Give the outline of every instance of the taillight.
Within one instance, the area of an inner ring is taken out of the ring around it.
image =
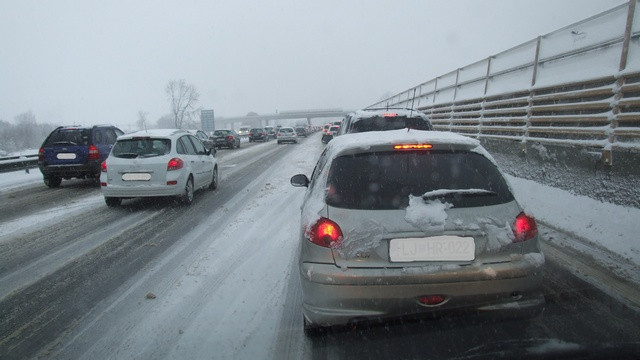
[[[443,303],[446,299],[446,297],[442,295],[426,295],[424,296],[419,296],[418,300],[421,304],[431,306],[437,305]]]
[[[88,150],[88,154],[89,154],[88,158],[91,160],[101,159],[100,158],[100,156],[98,148],[94,145],[89,145]]]
[[[44,148],[40,148],[39,150],[38,157],[39,161],[44,161]]]
[[[101,171],[106,173],[107,172],[107,168],[106,161],[103,161],[101,164]]]
[[[325,247],[335,247],[341,243],[343,236],[342,232],[339,226],[334,222],[326,218],[322,217],[311,227],[307,234],[307,238],[313,243],[320,246]]]
[[[230,141],[234,140],[233,139],[233,135],[232,137],[231,135],[226,138]]]
[[[397,117],[397,113],[385,113],[384,112],[383,117]]]
[[[520,242],[525,241],[531,239],[537,235],[537,226],[534,218],[525,214],[526,213],[522,212],[516,218],[514,222],[513,230],[514,238],[515,236],[514,242]]]
[[[173,158],[169,160],[167,167],[167,171],[179,170],[179,169],[183,168],[184,164],[183,160],[182,160],[179,158]]]
[[[433,146],[430,144],[403,144],[399,145],[394,145],[394,149],[397,150],[427,150],[432,148]]]

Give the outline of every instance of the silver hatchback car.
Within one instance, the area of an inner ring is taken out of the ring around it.
[[[291,177],[292,186],[308,187],[302,207],[299,268],[302,288],[305,332],[309,334],[323,327],[347,324],[361,320],[458,310],[519,312],[528,315],[538,312],[544,304],[541,281],[545,259],[538,245],[536,222],[515,200],[507,182],[491,157],[477,140],[450,133],[404,129],[379,132],[365,132],[340,136],[331,141],[320,157],[310,179],[302,173]]]
[[[102,170],[100,179],[102,192],[107,206],[115,206],[120,205],[122,199],[138,197],[149,197],[170,196],[179,198],[183,203],[189,204],[193,201],[194,191],[203,188],[216,189],[218,182],[218,165],[216,159],[200,140],[186,131],[173,129],[163,130],[154,129],[119,136],[111,151],[110,155],[102,164]]]

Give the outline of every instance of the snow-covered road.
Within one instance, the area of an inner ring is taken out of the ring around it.
[[[40,354],[52,358],[272,358],[282,355],[309,357],[312,345],[302,334],[295,261],[298,245],[300,207],[305,189],[291,187],[289,180],[296,173],[310,174],[323,146],[315,136],[297,145],[286,145],[289,151],[258,173],[250,173],[250,180],[235,193],[225,193],[225,182],[237,182],[247,170],[243,162],[250,158],[258,164],[283,147],[273,143],[255,144],[234,152],[221,152],[221,188],[211,196],[224,200],[212,211],[198,214],[197,221],[140,270],[129,277],[84,314],[74,325]],[[621,276],[640,283],[636,274],[626,270],[640,264],[639,244],[636,234],[640,233],[640,210],[603,203],[526,180],[510,177],[516,196],[526,209],[540,220],[545,241],[561,248],[565,246],[584,253]],[[0,244],[8,242],[22,231],[34,231],[33,226],[43,228],[69,217],[69,213],[89,213],[97,208],[108,212],[99,195],[94,193],[32,214],[0,222]],[[39,172],[35,169],[29,173],[21,172],[0,174],[0,197],[11,196],[12,191],[43,185]],[[135,207],[128,210],[145,222],[156,221],[171,230],[171,221],[182,209],[144,208],[140,211]],[[75,246],[64,252],[68,263],[97,246],[98,237],[88,237],[84,247]],[[196,209],[205,209],[210,195],[196,194]],[[548,236],[549,231],[561,230],[565,236]],[[144,246],[155,247],[158,240],[149,239]],[[64,263],[50,261],[51,271]],[[14,272],[17,282],[23,279]]]

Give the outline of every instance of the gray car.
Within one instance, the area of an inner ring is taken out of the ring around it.
[[[330,142],[318,161],[310,180],[303,174],[292,176],[291,183],[295,186],[308,187],[302,207],[299,268],[301,281],[305,333],[314,333],[323,327],[348,324],[357,321],[464,309],[483,312],[497,311],[510,314],[529,315],[537,313],[544,303],[541,286],[544,258],[539,248],[536,223],[515,200],[505,179],[490,156],[477,140],[450,133],[404,129],[342,135]]]
[[[279,145],[286,142],[295,143],[297,143],[297,136],[295,130],[291,127],[282,127],[278,130],[277,135],[277,144]]]

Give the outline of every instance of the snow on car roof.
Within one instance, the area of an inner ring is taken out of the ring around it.
[[[381,116],[388,113],[395,114],[402,117],[420,117],[426,119],[428,119],[426,115],[418,110],[413,109],[397,108],[390,108],[388,109],[379,109],[359,110],[354,112],[353,121],[369,118]]]
[[[379,131],[346,134],[335,138],[328,145],[331,152],[338,153],[352,149],[359,149],[366,150],[373,146],[386,145],[395,145],[403,143],[430,144],[448,144],[471,148],[480,147],[480,142],[475,139],[449,132],[431,131],[400,129],[399,130]]]
[[[125,134],[118,137],[118,139],[130,139],[134,137],[152,137],[150,136],[159,137],[170,137],[178,133],[187,133],[187,130],[173,129],[151,129],[147,130],[142,130],[131,133]]]

